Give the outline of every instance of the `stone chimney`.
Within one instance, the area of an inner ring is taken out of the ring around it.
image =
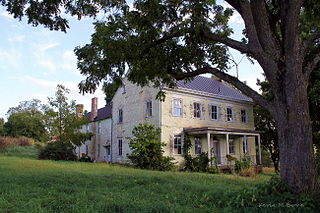
[[[93,121],[98,115],[98,99],[99,98],[95,97],[93,99],[92,97],[91,109],[91,113],[90,120]]]
[[[79,104],[77,105],[76,106],[76,113],[77,117],[81,117],[83,115],[84,109],[84,105],[83,104]]]

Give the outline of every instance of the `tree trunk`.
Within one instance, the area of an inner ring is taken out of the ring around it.
[[[315,165],[313,155],[313,151],[312,130],[308,104],[307,91],[307,82],[302,74],[302,71],[295,70],[291,70],[291,72],[287,72],[279,91],[275,93],[276,99],[276,105],[274,113],[278,134],[280,158],[280,175],[286,182],[292,192],[296,193],[312,191],[315,189]]]

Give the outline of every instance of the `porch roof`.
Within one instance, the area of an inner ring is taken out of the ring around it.
[[[183,131],[190,134],[203,134],[207,133],[216,134],[221,134],[240,135],[249,135],[256,136],[261,135],[259,134],[264,132],[260,131],[247,129],[240,129],[228,128],[210,127],[200,127],[198,128],[184,128]]]

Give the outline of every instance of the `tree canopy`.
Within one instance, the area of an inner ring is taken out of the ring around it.
[[[18,106],[10,108],[7,113],[8,117],[8,121],[4,125],[5,136],[6,135],[15,137],[19,136],[23,136],[27,137],[32,138],[39,141],[44,141],[48,140],[48,133],[45,124],[44,119],[45,115],[43,109],[44,105],[42,104],[40,100],[34,99],[33,100],[20,102]]]

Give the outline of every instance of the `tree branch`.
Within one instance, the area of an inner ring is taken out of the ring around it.
[[[305,76],[308,80],[313,70],[315,70],[318,65],[319,65],[320,61],[320,53],[318,53],[313,59],[313,60],[309,62],[306,66],[304,70],[304,71]]]
[[[238,0],[226,0],[226,2],[232,6],[240,15],[242,15],[241,6],[240,5],[240,1]]]
[[[313,44],[315,40],[320,39],[320,30],[318,30],[314,32],[309,38],[305,40],[303,45],[304,51],[305,54],[308,50]]]
[[[202,33],[204,37],[210,40],[214,41],[219,42],[228,46],[239,51],[244,54],[251,54],[251,52],[249,49],[247,44],[243,43],[233,39],[229,38],[228,37],[215,34],[212,33],[207,31],[203,31]]]
[[[234,77],[215,68],[213,68],[208,66],[206,67],[200,68],[196,70],[191,72],[185,73],[172,74],[172,75],[175,79],[180,80],[187,78],[194,77],[201,74],[210,73],[233,85],[243,93],[254,100],[255,103],[261,106],[266,109],[270,112],[274,111],[273,110],[271,103],[266,100],[266,99],[251,88],[245,84],[235,77]]]
[[[151,48],[163,43],[173,38],[181,36],[183,34],[180,32],[173,32],[173,33],[165,35],[161,38],[149,43],[149,45],[148,43],[142,52],[142,55],[144,55],[148,53]]]

